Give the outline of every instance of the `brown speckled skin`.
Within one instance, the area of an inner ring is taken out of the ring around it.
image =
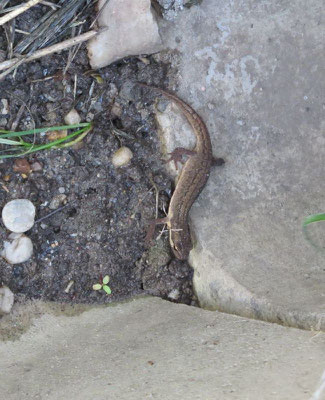
[[[196,137],[196,147],[192,150],[196,153],[190,156],[184,165],[178,179],[176,187],[171,199],[166,220],[169,230],[170,243],[173,251],[176,257],[181,260],[186,260],[192,247],[192,242],[188,222],[188,214],[191,207],[205,185],[208,179],[213,157],[210,137],[207,129],[204,123],[197,113],[188,105],[176,96],[158,88],[142,85],[161,93],[176,103],[185,116],[192,127]]]

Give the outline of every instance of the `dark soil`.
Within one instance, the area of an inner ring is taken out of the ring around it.
[[[163,234],[151,249],[145,249],[144,238],[149,221],[155,216],[156,199],[154,185],[159,189],[159,214],[164,217],[172,191],[172,181],[165,171],[153,115],[154,98],[132,83],[138,81],[146,82],[156,86],[167,87],[176,71],[171,67],[175,54],[163,54],[147,57],[144,61],[138,58],[128,58],[98,71],[102,79],[101,83],[91,74],[85,49],[81,47],[65,75],[63,71],[67,65],[68,51],[62,52],[19,67],[15,74],[10,74],[0,85],[0,99],[7,99],[9,103],[9,114],[0,116],[0,129],[10,130],[23,104],[24,108],[16,130],[32,129],[34,120],[36,127],[64,125],[64,116],[73,108],[78,111],[83,121],[93,121],[94,127],[79,146],[65,149],[42,151],[25,157],[30,164],[37,162],[42,166],[41,171],[25,174],[14,171],[15,159],[0,160],[0,209],[11,199],[24,198],[32,201],[37,211],[36,220],[47,216],[26,233],[33,241],[34,255],[30,260],[22,264],[11,265],[0,258],[0,285],[7,285],[14,293],[17,300],[37,299],[69,303],[100,303],[111,302],[147,293],[187,304],[195,304],[192,288],[192,271],[188,264],[175,259],[170,250],[167,235]],[[111,163],[112,154],[122,145],[130,148],[134,154],[131,163],[127,166],[117,169]],[[16,20],[16,26],[27,31],[42,11],[42,7],[36,7]],[[105,275],[109,275],[112,294],[108,296],[102,291],[94,291],[91,287]],[[0,50],[7,50],[4,32],[0,30]],[[5,240],[8,233],[1,224],[0,241]],[[53,200],[57,200],[57,211],[53,216]],[[69,291],[64,290],[71,284]]]

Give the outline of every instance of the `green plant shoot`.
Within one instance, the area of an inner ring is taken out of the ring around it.
[[[105,291],[107,295],[109,295],[111,294],[111,290],[109,286],[107,285],[109,281],[109,276],[107,275],[102,279],[102,283],[98,283],[93,285],[93,290],[99,291],[97,290],[103,290]]]

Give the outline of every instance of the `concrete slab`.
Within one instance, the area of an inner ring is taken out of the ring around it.
[[[142,298],[123,304],[88,311],[74,317],[58,316],[48,313],[35,320],[33,326],[15,342],[0,342],[0,397],[7,400],[64,399],[78,400],[103,399],[135,400],[152,399],[171,400],[176,398],[186,400],[244,399],[283,400],[323,400],[321,376],[325,367],[325,334],[309,332],[234,316],[171,303],[155,298]]]
[[[195,270],[194,283],[201,305],[205,307],[309,329],[325,329],[325,285],[324,254],[316,251],[302,236],[302,223],[304,216],[324,211],[323,195],[325,190],[324,171],[324,147],[325,141],[323,113],[324,77],[324,53],[323,48],[324,28],[321,24],[322,4],[321,0],[310,0],[307,8],[304,0],[286,1],[228,0],[222,1],[206,0],[199,5],[183,12],[176,21],[161,23],[161,34],[166,46],[180,53],[180,86],[178,94],[201,114],[211,132],[215,155],[226,159],[226,166],[213,170],[207,186],[193,208],[191,214],[197,244],[191,255],[191,262]]]

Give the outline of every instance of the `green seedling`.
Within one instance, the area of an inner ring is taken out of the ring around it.
[[[97,290],[103,290],[105,291],[107,295],[109,295],[111,294],[111,290],[109,286],[107,285],[109,281],[109,276],[107,275],[102,279],[102,283],[98,283],[93,285],[93,290],[99,291]]]
[[[92,128],[92,123],[81,123],[79,124],[69,125],[39,128],[26,131],[14,132],[12,131],[0,130],[0,145],[4,145],[4,149],[0,151],[0,159],[10,158],[24,156],[30,153],[36,152],[41,150],[62,148],[71,146],[82,140]],[[76,131],[71,133],[65,137],[51,142],[38,144],[36,142],[36,134],[42,134],[53,131],[69,130],[67,129],[79,129]],[[31,136],[31,141],[25,141],[21,138],[24,136]]]
[[[307,217],[305,219],[302,226],[304,235],[307,241],[311,243],[313,246],[319,250],[320,250],[324,251],[325,249],[314,243],[312,239],[309,236],[308,229],[307,231],[307,226],[313,223],[324,221],[325,221],[325,214],[323,213],[319,213],[321,214],[314,214]]]

